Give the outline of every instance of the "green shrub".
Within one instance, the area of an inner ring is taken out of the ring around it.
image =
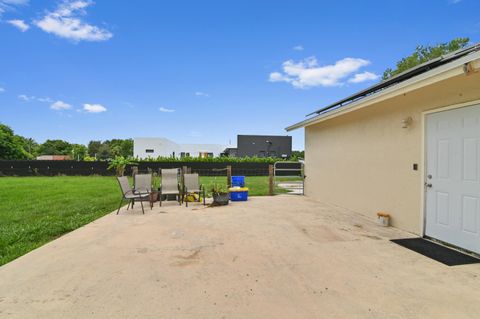
[[[126,158],[122,156],[117,156],[117,157],[109,162],[108,170],[109,169],[114,169],[116,172],[117,176],[123,176],[124,174],[125,169],[127,165],[133,165],[137,163],[133,161],[129,158]]]
[[[186,157],[182,158],[168,157],[161,157],[161,156],[156,158],[138,159],[134,159],[138,162],[168,162],[172,163],[181,162],[195,162],[218,163],[267,163],[272,164],[278,161],[285,160],[281,158],[263,157],[209,157],[205,158],[195,157]]]

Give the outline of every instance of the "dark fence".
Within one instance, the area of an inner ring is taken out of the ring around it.
[[[66,161],[33,161],[0,161],[0,176],[44,176],[67,175],[81,175],[85,176],[92,175],[102,175],[106,176],[115,174],[114,170],[108,170],[108,162]],[[186,167],[190,168],[192,172],[196,172],[203,176],[225,176],[227,166],[231,166],[232,170],[232,175],[259,176],[269,176],[269,164],[252,162],[248,163],[236,163],[188,162],[140,162],[133,166],[137,166],[139,172],[145,172],[149,171],[156,172],[163,168],[179,168]],[[132,175],[132,166],[127,166],[125,174]],[[286,163],[284,164],[292,167],[301,165],[298,163]]]

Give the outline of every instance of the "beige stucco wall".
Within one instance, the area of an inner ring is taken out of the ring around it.
[[[306,176],[305,191],[306,195],[376,218],[377,211],[387,211],[392,215],[392,225],[414,233],[421,234],[423,210],[422,205],[422,137],[422,112],[429,110],[480,99],[480,72],[467,76],[461,75],[426,87],[346,114],[305,128]],[[402,120],[409,116],[413,117],[413,125],[407,129],[402,128]],[[420,165],[418,171],[413,170],[413,163]]]

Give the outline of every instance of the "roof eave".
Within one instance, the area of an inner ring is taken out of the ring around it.
[[[456,69],[457,72],[451,72],[447,78],[462,74],[464,64],[474,61],[480,60],[480,52],[476,52],[436,68],[393,86],[386,88],[383,90],[372,95],[353,102],[347,105],[323,114],[319,114],[285,128],[287,132],[314,124],[335,117],[340,116],[350,111],[365,107],[384,99],[381,99],[387,95],[389,99],[417,88],[419,83],[425,82],[425,85],[421,85],[420,87],[431,84],[428,80],[440,75]],[[443,78],[438,80],[445,80]]]

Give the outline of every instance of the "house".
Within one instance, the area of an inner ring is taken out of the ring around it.
[[[134,138],[134,157],[141,159],[163,157],[175,157],[179,158],[186,157],[209,157],[218,156],[222,153],[226,146],[217,144],[178,144],[166,138],[160,138]]]
[[[372,218],[381,210],[390,213],[393,225],[416,234],[436,239],[480,254],[480,43],[433,60],[323,108],[309,115],[307,119],[285,129],[289,131],[305,127],[305,192],[307,196],[364,214]]]
[[[255,135],[237,135],[237,148],[226,148],[223,155],[235,157],[246,157],[244,156],[253,157],[253,156],[260,157],[267,157],[290,158],[292,151],[292,137],[290,136]]]
[[[36,160],[61,160],[59,161],[66,160],[71,160],[71,157],[68,155],[41,155],[36,157]]]
[[[238,156],[237,155],[237,150],[239,150],[235,147],[228,147],[222,152],[221,156],[234,157]]]

